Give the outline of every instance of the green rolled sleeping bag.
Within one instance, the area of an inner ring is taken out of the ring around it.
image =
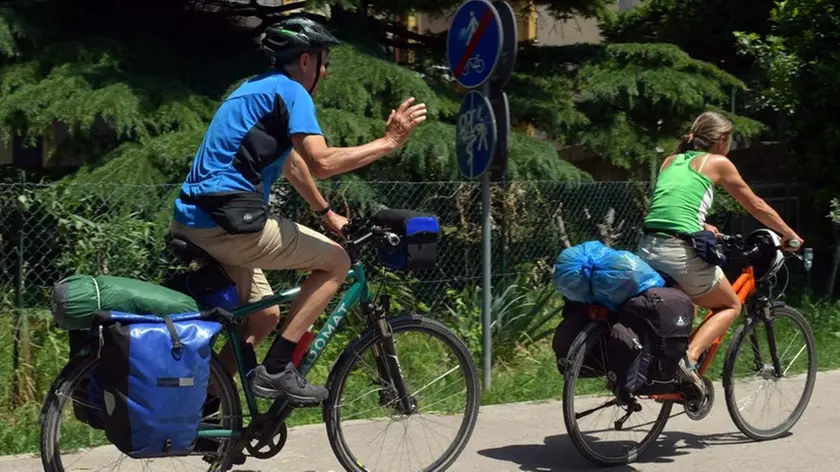
[[[94,276],[86,275],[73,275],[62,280],[54,286],[51,295],[51,310],[57,325],[66,330],[85,330],[91,327],[94,314],[99,310],[116,311],[144,315],[164,315],[199,311],[194,299],[187,295],[156,284],[136,279],[105,275]]]

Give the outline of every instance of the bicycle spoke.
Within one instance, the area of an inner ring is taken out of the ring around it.
[[[816,368],[812,335],[808,331],[807,323],[798,312],[786,307],[776,309],[776,315],[772,323],[761,322],[750,325],[749,332],[744,332],[733,343],[725,371],[725,381],[731,385],[727,392],[727,405],[735,423],[742,432],[755,439],[775,438],[784,433],[796,422],[804,409],[813,387],[813,377]],[[777,359],[767,359],[755,368],[750,361],[740,361],[741,355],[746,351],[751,352],[755,350],[751,345],[753,339],[767,343],[766,347],[762,346],[760,351],[773,353],[775,343]],[[790,388],[795,382],[800,393],[793,394]],[[762,329],[768,329],[767,333],[758,333]],[[747,372],[738,372],[742,368]],[[744,343],[748,338],[750,343]]]
[[[398,356],[399,376],[393,382],[380,378],[379,369],[372,368],[374,356],[370,346],[382,346],[374,341],[363,349],[355,350],[334,406],[340,422],[340,439],[343,450],[352,451],[352,458],[342,463],[355,471],[361,463],[374,470],[423,470],[449,456],[462,428],[469,397],[477,392],[475,385],[465,384],[463,361],[459,362],[445,338],[439,335],[436,329],[419,329],[403,330],[393,327],[393,353],[381,352],[381,356]],[[395,383],[399,379],[405,387],[407,397],[399,398]],[[370,378],[381,387],[371,390]]]
[[[206,452],[195,451],[187,456],[134,459],[123,454],[109,443],[104,430],[94,428],[77,418],[78,411],[86,411],[89,418],[94,418],[97,411],[102,413],[102,406],[88,400],[89,387],[81,388],[98,366],[98,359],[91,358],[86,360],[61,383],[48,401],[47,413],[42,429],[42,454],[50,459],[48,472],[67,472],[81,470],[95,472],[99,471],[152,472],[164,471],[175,472],[207,471],[211,466],[201,458]],[[229,380],[225,386],[214,383],[225,400],[220,402],[218,411],[203,416],[200,427],[232,429],[241,427],[241,415],[233,414],[239,411],[234,385]],[[215,444],[214,453],[225,452],[231,439],[208,439],[209,444]],[[214,356],[211,363],[211,382],[215,381],[224,369]],[[80,449],[76,446],[90,445],[94,447]],[[68,440],[70,444],[63,444],[62,440]]]
[[[615,399],[611,399],[600,406],[575,414],[575,418],[578,419],[588,416],[594,412],[612,406],[616,406],[617,402]]]
[[[609,332],[606,323],[595,323],[588,326],[581,335],[584,342],[573,344],[569,354],[565,374],[563,398],[563,413],[567,431],[576,449],[586,458],[596,464],[604,466],[621,465],[632,461],[654,443],[669,417],[672,403],[668,402],[662,404],[640,397],[619,400],[606,386],[606,354],[604,341]],[[586,366],[591,368],[589,378],[580,378]]]

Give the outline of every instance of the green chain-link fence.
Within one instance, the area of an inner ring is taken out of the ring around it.
[[[159,282],[176,266],[173,258],[164,250],[173,200],[178,191],[178,186],[76,185],[0,184],[0,302],[8,307],[48,309],[49,290],[59,280],[73,273],[106,273]],[[606,230],[615,238],[615,247],[631,248],[639,238],[648,186],[638,183],[509,182],[494,185],[492,201],[493,274],[497,282],[536,269],[549,267],[561,248],[560,220],[571,243],[597,238]],[[437,214],[444,232],[439,254],[439,265],[435,270],[406,276],[397,274],[397,282],[410,285],[419,301],[430,307],[443,300],[448,290],[481,283],[480,184],[471,182],[359,182],[327,185],[321,190],[337,210],[350,216],[369,216],[381,208],[403,208]],[[272,201],[273,211],[313,227],[318,223],[289,184],[276,187]],[[613,230],[600,227],[611,208],[615,212]],[[286,274],[272,274],[274,284],[294,283]]]
[[[14,369],[0,373],[0,403],[10,399],[13,404],[37,403],[40,390],[45,390],[61,365],[60,358],[34,354],[63,340],[44,327],[49,321],[49,294],[56,281],[75,273],[120,275],[160,283],[179,266],[165,247],[173,205],[180,186],[141,186],[104,184],[8,184],[0,184],[0,364]],[[516,181],[492,184],[492,264],[494,298],[516,283],[516,294],[530,293],[525,284],[548,287],[554,260],[564,246],[564,239],[573,244],[593,239],[610,240],[614,247],[633,250],[639,240],[649,193],[647,182],[591,182],[587,183]],[[323,182],[321,191],[338,211],[350,217],[366,217],[385,207],[417,210],[438,215],[443,229],[437,269],[415,274],[382,274],[374,279],[374,291],[383,288],[376,280],[388,280],[387,288],[394,296],[392,305],[428,311],[430,317],[451,315],[467,334],[480,327],[481,293],[481,199],[479,182],[368,182]],[[311,227],[318,227],[316,218],[290,185],[277,185],[273,192],[272,211]],[[801,208],[794,187],[778,186],[754,188],[797,227]],[[269,280],[276,289],[296,283],[297,273],[269,272]],[[741,218],[727,218],[728,231],[749,232],[755,223]],[[815,255],[827,253],[829,248],[819,248]],[[828,267],[829,256],[817,265]],[[479,338],[471,340],[479,352]],[[373,253],[367,253],[366,260],[373,261]]]

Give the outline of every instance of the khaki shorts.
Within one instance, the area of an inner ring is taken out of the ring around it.
[[[248,234],[231,234],[218,227],[210,229],[191,228],[173,221],[171,225],[171,232],[175,235],[180,235],[201,248],[221,264],[223,268],[235,284],[241,301],[253,302],[272,295],[273,291],[261,269],[272,270],[292,270],[311,271],[325,266],[325,260],[339,245],[320,233],[285,218],[272,217],[268,219],[262,231],[258,233]]]
[[[704,295],[716,288],[725,275],[720,267],[711,265],[700,258],[690,243],[675,237],[667,237],[656,235],[645,235],[642,239],[636,254],[646,262],[654,269],[670,276],[686,294],[693,298]]]

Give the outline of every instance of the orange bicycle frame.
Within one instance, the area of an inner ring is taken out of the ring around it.
[[[754,294],[756,289],[756,281],[754,275],[753,267],[750,266],[742,270],[742,273],[732,285],[733,289],[736,293],[742,304],[745,304],[748,298]],[[725,335],[716,339],[706,351],[707,355],[698,370],[699,375],[704,376],[709,367],[713,361],[723,339]],[[649,398],[656,400],[667,401],[677,401],[682,400],[683,395],[679,393],[667,393],[669,394],[650,395]],[[709,312],[700,324],[692,332],[690,339],[693,339],[697,332],[714,314],[714,312]]]

